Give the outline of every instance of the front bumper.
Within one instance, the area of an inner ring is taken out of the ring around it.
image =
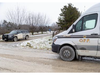
[[[6,35],[2,35],[2,39],[6,41],[11,40],[13,40],[13,37],[9,37],[8,35],[4,36]]]
[[[59,53],[60,45],[57,45],[53,43],[52,46],[52,51],[58,53]]]

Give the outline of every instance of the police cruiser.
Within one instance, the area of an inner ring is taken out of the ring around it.
[[[4,34],[3,33],[2,38],[4,41],[8,41],[11,40],[16,42],[17,41],[21,39],[23,39],[27,40],[28,39],[30,35],[28,30],[15,30],[11,31],[11,32],[7,34]]]

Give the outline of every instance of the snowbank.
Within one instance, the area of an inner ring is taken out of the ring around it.
[[[51,36],[47,36],[47,37],[42,38],[29,41],[24,42],[19,45],[22,47],[27,47],[35,49],[42,49],[51,50],[52,38],[51,40],[52,37]]]

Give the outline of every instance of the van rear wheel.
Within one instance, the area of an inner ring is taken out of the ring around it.
[[[75,56],[75,52],[73,48],[69,46],[64,46],[60,49],[60,53],[59,54],[61,59],[65,61],[70,61],[74,60]]]

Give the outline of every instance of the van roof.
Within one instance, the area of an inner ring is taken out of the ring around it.
[[[89,8],[84,14],[93,12],[97,12],[100,11],[100,3],[97,4]]]

